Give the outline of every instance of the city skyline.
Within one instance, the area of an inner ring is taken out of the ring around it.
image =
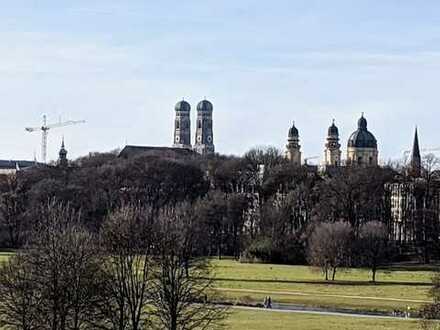
[[[361,112],[365,112],[369,127],[378,140],[379,156],[382,160],[402,158],[404,150],[411,150],[415,125],[419,127],[421,149],[439,147],[437,123],[433,120],[439,104],[436,90],[440,75],[439,21],[435,14],[440,5],[432,0],[416,5],[408,1],[399,2],[359,1],[355,6],[347,1],[324,2],[277,1],[266,4],[248,1],[215,3],[210,1],[167,2],[159,4],[132,1],[124,4],[117,1],[79,1],[69,5],[47,1],[21,1],[5,4],[1,14],[0,33],[3,37],[0,88],[2,97],[0,159],[32,159],[34,152],[40,155],[40,135],[26,133],[23,127],[40,125],[42,114],[47,114],[49,122],[56,122],[61,115],[63,119],[86,120],[88,124],[50,132],[48,159],[56,159],[63,134],[70,159],[95,151],[108,151],[127,144],[171,146],[173,141],[174,105],[184,97],[191,105],[193,122],[197,103],[206,97],[214,104],[214,135],[217,151],[224,154],[240,154],[257,145],[272,145],[284,150],[289,126],[294,120],[299,131],[304,157],[323,156],[326,133],[334,118],[339,129],[342,147],[345,151],[347,138],[356,128]]]

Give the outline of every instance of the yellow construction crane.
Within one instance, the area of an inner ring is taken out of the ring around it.
[[[84,123],[86,122],[83,120],[75,121],[71,120],[63,122],[59,122],[54,124],[47,124],[47,119],[46,115],[43,115],[43,123],[41,127],[27,127],[24,129],[28,132],[33,132],[40,131],[42,132],[41,153],[41,161],[46,164],[47,152],[47,140],[48,132],[50,129],[68,126]]]

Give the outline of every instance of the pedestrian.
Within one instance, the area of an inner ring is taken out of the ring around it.
[[[268,307],[267,308],[271,309],[272,307],[272,301],[270,296],[269,296],[267,301],[267,305]]]
[[[266,308],[267,308],[268,301],[268,297],[267,296],[264,298],[263,307]]]

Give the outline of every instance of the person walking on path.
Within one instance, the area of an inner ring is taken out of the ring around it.
[[[272,301],[270,295],[267,300],[267,307],[268,309],[272,309]]]

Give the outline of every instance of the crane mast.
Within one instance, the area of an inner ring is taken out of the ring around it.
[[[47,158],[47,150],[48,132],[50,129],[69,126],[84,123],[86,122],[84,120],[74,121],[70,120],[70,121],[61,122],[53,124],[47,124],[47,116],[43,114],[43,123],[41,127],[27,127],[24,129],[28,132],[30,132],[41,131],[42,135],[41,142],[41,161],[46,164]]]

